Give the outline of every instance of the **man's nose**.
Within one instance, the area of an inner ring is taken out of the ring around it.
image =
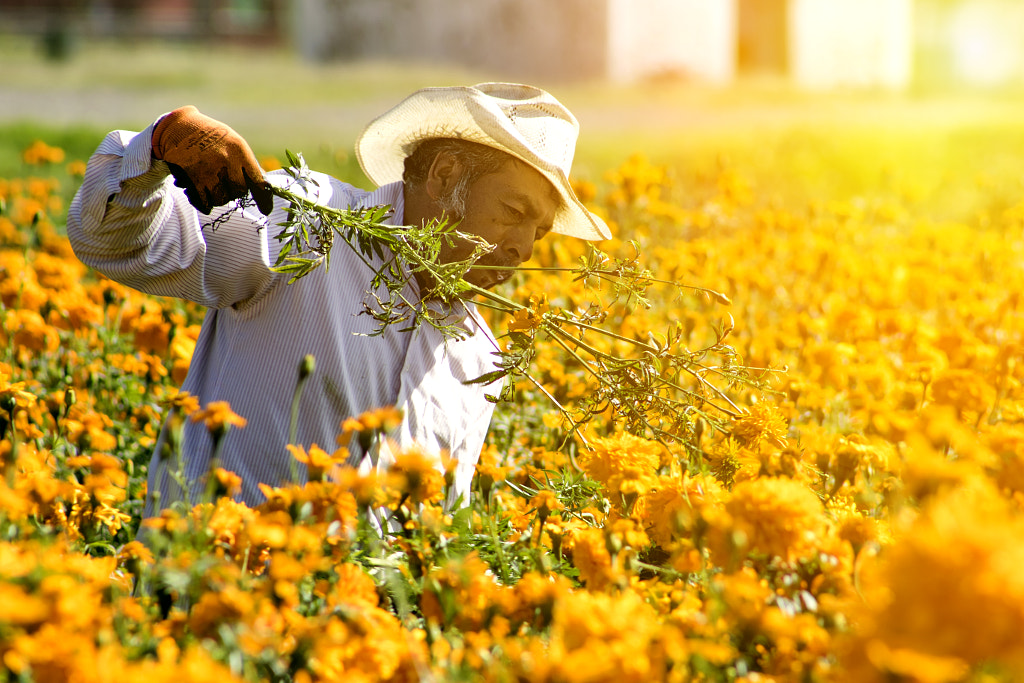
[[[517,265],[523,263],[531,258],[535,241],[536,229],[531,226],[522,228],[518,230],[506,240],[504,246],[506,253],[517,261]]]

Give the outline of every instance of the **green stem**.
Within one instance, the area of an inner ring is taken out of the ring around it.
[[[499,570],[502,582],[506,585],[510,585],[510,574],[506,558],[499,537],[498,537],[493,514],[487,516],[491,538],[495,548],[495,552],[499,563]]]
[[[296,445],[299,413],[300,409],[300,402],[304,386],[309,377],[315,369],[315,358],[307,353],[300,362],[298,370],[298,380],[294,391],[291,405],[288,438],[288,444]],[[290,459],[291,467],[292,481],[298,483],[299,479],[298,472],[298,464],[294,457]]]

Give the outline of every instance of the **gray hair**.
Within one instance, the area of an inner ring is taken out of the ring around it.
[[[430,168],[439,153],[449,153],[459,161],[465,170],[451,189],[439,199],[439,206],[453,218],[460,219],[464,217],[467,193],[469,186],[482,176],[496,172],[513,158],[510,154],[490,146],[455,138],[435,138],[422,141],[405,157],[403,179],[407,187],[414,188],[422,185],[426,180]]]

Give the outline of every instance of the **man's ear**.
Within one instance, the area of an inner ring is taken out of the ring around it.
[[[424,187],[429,197],[435,201],[447,195],[458,181],[464,170],[462,164],[455,155],[446,151],[441,151],[435,157],[428,171]]]

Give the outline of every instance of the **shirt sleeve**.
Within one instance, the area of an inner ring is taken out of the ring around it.
[[[114,131],[107,136],[89,160],[83,183],[73,199],[68,216],[68,236],[78,259],[116,281],[152,295],[180,297],[211,308],[240,307],[258,298],[281,277],[269,269],[276,258],[280,244],[270,233],[285,217],[281,200],[267,218],[254,208],[240,206],[236,201],[215,209],[206,217],[189,204],[182,189],[174,185],[166,163],[152,158],[152,124],[142,132]],[[338,185],[325,175],[320,185],[326,196],[319,198],[330,205],[346,204],[346,200],[331,196]],[[288,182],[287,174],[270,174],[266,177],[273,183]]]

